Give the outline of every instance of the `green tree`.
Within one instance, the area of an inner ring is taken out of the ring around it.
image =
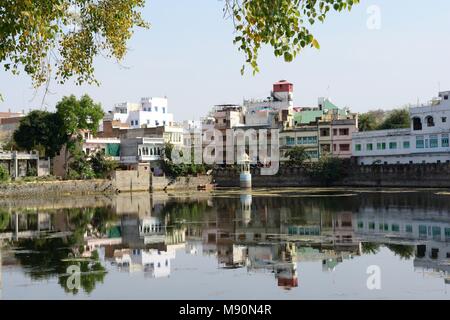
[[[369,111],[360,115],[358,121],[358,127],[359,131],[368,131],[377,130],[384,118],[385,114],[386,113],[382,110],[377,110],[373,111]]]
[[[2,231],[6,229],[9,225],[11,216],[9,212],[5,209],[0,209],[0,231]],[[0,167],[1,169],[1,165]]]
[[[263,45],[272,46],[275,57],[283,57],[286,62],[290,62],[306,47],[320,48],[318,41],[309,30],[317,22],[323,22],[330,11],[341,11],[346,9],[350,10],[354,4],[358,4],[360,0],[276,0],[272,1],[262,0],[227,0],[225,10],[233,19],[236,31],[234,42],[244,54],[246,63],[251,66],[254,73],[259,71],[257,60],[260,49]],[[243,74],[245,65],[240,69]]]
[[[33,84],[38,87],[53,78],[63,84],[67,79],[75,77],[77,83],[95,83],[93,60],[96,56],[101,55],[121,61],[127,53],[127,43],[136,27],[148,28],[149,24],[143,20],[140,11],[145,5],[146,0],[2,0],[0,10],[0,62],[5,69],[17,75],[21,69],[32,78]],[[350,10],[360,0],[225,0],[224,12],[226,17],[231,18],[237,34],[233,41],[244,54],[246,63],[255,72],[259,71],[257,61],[259,51],[264,45],[273,47],[275,56],[283,57],[285,61],[292,61],[300,51],[307,47],[319,48],[319,43],[310,31],[313,24],[324,21],[330,11]]]
[[[376,254],[378,253],[380,249],[380,245],[376,243],[370,242],[362,242],[361,246],[362,248],[362,253],[365,254]]]
[[[389,112],[383,122],[379,125],[377,129],[379,130],[394,129],[409,128],[410,126],[410,114],[408,109],[407,108],[403,108],[401,109],[396,109]]]
[[[4,166],[0,164],[0,183],[3,182],[4,182],[8,181],[10,177],[7,171],[4,167]]]
[[[334,182],[340,181],[346,176],[347,172],[347,168],[345,164],[343,159],[338,158],[329,156],[324,156],[319,159],[319,162],[313,163],[309,170],[309,175],[315,180],[323,184],[328,185]]]
[[[114,160],[110,160],[106,158],[103,152],[98,152],[93,156],[91,157],[90,162],[91,165],[95,175],[98,178],[106,178],[108,175],[110,173],[118,167],[118,163]]]
[[[87,157],[83,151],[81,147],[82,141],[77,139],[69,145],[68,145],[67,149],[70,156],[68,159],[69,162],[67,168],[67,177],[74,180],[81,179],[91,179],[95,177],[94,171]]]
[[[305,147],[300,146],[296,146],[286,151],[285,156],[288,157],[288,165],[293,166],[301,166],[305,161],[310,160],[310,156],[309,155],[306,151]]]
[[[34,110],[22,119],[21,120],[18,129],[14,132],[13,137],[16,146],[21,150],[31,151],[36,150],[40,151],[42,156],[54,157],[61,149],[61,148],[68,140],[68,136],[63,129],[63,120],[59,114],[45,111]]]
[[[415,253],[415,247],[410,245],[390,244],[385,244],[386,247],[396,255],[397,255],[402,259],[408,260],[414,257]]]
[[[148,27],[141,17],[139,10],[145,5],[145,0],[41,0],[37,1],[27,0],[2,0],[0,7],[0,59],[5,69],[17,74],[21,65],[26,73],[31,76],[33,83],[37,86],[41,85],[54,76],[61,83],[74,76],[78,84],[95,82],[93,63],[94,57],[100,54],[120,60],[124,57],[127,50],[126,43],[131,38],[134,26]]]
[[[100,104],[96,103],[87,95],[83,95],[79,100],[73,95],[64,98],[56,104],[57,113],[62,120],[63,125],[63,129],[68,136],[71,137],[78,134],[80,130],[88,130],[94,133],[97,133],[99,122],[104,117],[104,113]]]

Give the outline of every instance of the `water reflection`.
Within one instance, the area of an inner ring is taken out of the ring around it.
[[[54,202],[35,204],[5,203],[0,210],[0,269],[0,289],[3,281],[2,268],[18,267],[32,280],[43,283],[44,280],[55,279],[64,292],[76,295],[80,290],[91,294],[99,283],[116,280],[108,278],[110,272],[129,273],[140,273],[149,278],[167,278],[174,271],[172,266],[180,252],[193,256],[208,256],[217,260],[218,270],[242,269],[251,274],[263,273],[274,278],[274,285],[287,290],[301,286],[298,273],[299,263],[320,261],[324,272],[332,272],[340,263],[369,255],[378,255],[381,248],[387,248],[400,259],[412,260],[415,271],[440,277],[445,283],[449,283],[450,259],[450,220],[448,195],[428,191],[401,193],[380,193],[357,190],[350,191],[294,190],[288,189],[270,193],[263,189],[245,193],[240,191],[221,191],[181,195],[147,194],[120,195],[99,201],[78,199],[78,208],[55,207]],[[80,288],[72,290],[68,267],[76,265],[80,271]]]

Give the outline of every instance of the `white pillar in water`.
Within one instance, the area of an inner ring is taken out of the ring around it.
[[[244,153],[244,154],[241,161],[240,168],[240,187],[243,188],[251,188],[252,186],[252,179],[250,169],[250,160],[248,155]]]

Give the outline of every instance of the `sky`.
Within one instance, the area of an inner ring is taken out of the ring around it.
[[[254,76],[248,70],[243,77],[240,72],[244,57],[233,43],[233,29],[231,21],[223,17],[223,0],[199,0],[193,1],[171,0],[148,0],[143,12],[144,18],[152,25],[150,29],[137,29],[129,45],[129,52],[121,64],[100,57],[95,60],[96,76],[101,86],[76,86],[71,80],[63,85],[51,84],[50,92],[45,98],[44,107],[53,111],[55,105],[63,96],[88,94],[107,111],[116,103],[127,101],[139,102],[141,97],[167,96],[169,100],[169,111],[173,113],[176,120],[192,119],[197,120],[208,112],[213,105],[227,103],[242,104],[243,98],[264,98],[268,96],[274,82],[284,79],[294,83],[294,103],[298,106],[316,106],[318,97],[326,96],[339,106],[348,107],[355,112],[363,112],[372,109],[390,109],[408,104],[424,103],[437,95],[439,90],[450,90],[450,36],[450,0],[362,0],[351,12],[331,13],[325,22],[315,25],[313,31],[321,46],[320,50],[309,48],[305,50],[291,63],[287,63],[281,58],[274,57],[271,48],[264,48],[260,54],[260,73]],[[14,76],[0,69],[0,91],[5,99],[0,104],[0,111],[17,111],[42,108],[43,89],[33,90],[29,77],[25,75]]]

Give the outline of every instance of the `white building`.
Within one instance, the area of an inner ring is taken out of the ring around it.
[[[260,99],[244,100],[244,107],[246,108],[245,123],[248,126],[270,126],[275,119],[278,121],[290,121],[289,117],[293,111],[293,84],[284,80],[282,80],[273,84],[273,89],[270,95],[267,99]]]
[[[128,124],[130,128],[156,127],[166,125],[172,125],[173,121],[173,114],[168,112],[168,98],[150,97],[152,98],[142,98],[140,103],[130,103],[128,102],[116,104],[112,112],[113,114],[113,119]]]
[[[450,149],[449,145],[450,123],[450,91],[439,92],[439,97],[434,99],[425,106],[414,107],[410,109],[411,124],[410,128],[393,130],[380,130],[354,133],[352,137],[352,149],[353,156],[357,157],[358,164],[365,165],[369,165],[378,163],[385,164],[439,163],[450,162]]]
[[[175,250],[161,251],[154,249],[123,249],[114,251],[114,261],[122,270],[130,272],[137,271],[143,271],[151,276],[155,278],[166,277],[170,275],[171,269],[170,271],[171,260],[175,259]]]

